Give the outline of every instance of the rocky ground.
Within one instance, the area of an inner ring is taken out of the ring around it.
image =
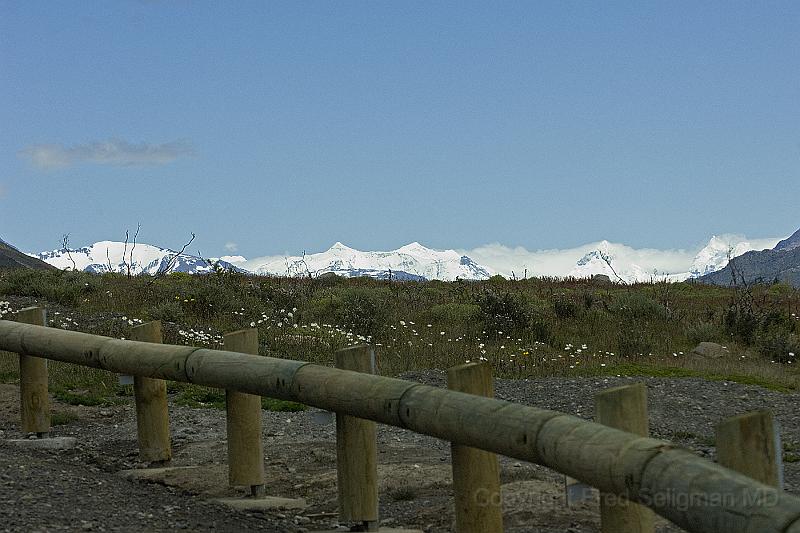
[[[314,409],[291,413],[263,412],[264,441],[268,494],[307,499],[309,506],[305,510],[262,513],[237,512],[209,502],[211,498],[238,494],[227,486],[224,412],[217,410],[171,406],[174,466],[199,465],[204,468],[184,471],[155,484],[125,480],[118,472],[146,465],[138,464],[134,412],[131,404],[100,408],[54,403],[54,410],[69,422],[54,428],[53,435],[78,437],[78,447],[65,451],[35,451],[8,444],[5,439],[25,437],[18,432],[18,387],[0,384],[0,531],[168,531],[183,529],[198,531],[313,531],[336,526],[335,423],[326,413]],[[725,417],[756,409],[770,409],[776,414],[789,447],[800,445],[800,417],[797,410],[798,393],[785,394],[728,382],[709,382],[697,379],[644,379],[648,385],[652,435],[680,443],[702,455],[714,459],[713,436],[715,424]],[[379,427],[380,511],[383,525],[413,527],[429,531],[451,531],[453,525],[449,443],[390,427]],[[581,532],[600,530],[596,498],[570,508],[565,505],[563,476],[538,466],[501,457],[506,531]],[[499,398],[592,418],[593,394],[602,389],[634,381],[629,378],[497,380],[496,393]],[[786,490],[800,495],[800,462],[785,464]],[[403,377],[435,385],[445,384],[442,372],[410,373]],[[664,521],[659,521],[658,531],[680,531]]]

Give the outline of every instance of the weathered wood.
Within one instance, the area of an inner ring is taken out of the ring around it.
[[[256,487],[263,486],[265,477],[262,440],[261,397],[232,390],[226,390],[226,412],[229,474],[229,482],[231,486],[241,486]],[[258,330],[254,328],[234,332],[224,335],[225,350],[258,355]]]
[[[375,422],[354,417],[338,411],[336,417],[337,451],[337,487],[339,506],[339,520],[347,522],[378,522],[377,443],[376,426]],[[357,346],[335,352],[335,363],[337,368],[368,374],[375,373],[375,354],[370,346]]]
[[[36,327],[16,322],[0,321],[0,333],[6,350],[26,355],[30,355],[97,368],[105,369],[112,372],[131,375],[135,374],[185,382],[189,381],[185,366],[188,356],[201,349],[195,347],[166,345],[117,339],[84,333],[51,328],[44,336]]]
[[[170,460],[172,455],[170,439],[169,420],[166,389],[166,384],[164,380],[138,375],[134,375],[134,389],[137,423],[137,430],[140,460],[148,462],[162,462]],[[131,336],[136,341],[151,343],[162,343],[161,324],[158,320],[134,327]]]
[[[47,359],[20,354],[19,359],[20,376],[21,420],[21,430],[27,433],[34,432],[43,436],[50,432],[50,406],[48,390],[48,376]],[[37,307],[28,307],[17,312],[17,321],[22,323],[40,326],[46,326],[46,313],[44,309]]]
[[[187,381],[228,390],[236,390],[262,396],[266,386],[270,391],[269,397],[290,400],[296,397],[292,387],[296,372],[302,367],[310,364],[305,362],[252,355],[220,350],[197,349],[186,360]]]
[[[779,455],[783,451],[776,449],[776,430],[772,413],[768,411],[756,411],[729,418],[720,423],[716,429],[716,446],[719,464],[741,473],[762,483],[780,488],[780,473],[781,459]]]
[[[612,388],[602,391],[595,396],[595,420],[601,424],[644,437],[649,435],[646,386],[642,383]],[[652,533],[654,529],[654,515],[648,508],[614,494],[600,493],[601,529],[603,533],[629,532],[634,533]]]
[[[561,413],[380,376],[369,375],[294,361],[217,351],[214,358],[203,354],[212,351],[181,347],[149,345],[164,349],[161,368],[154,368],[148,363],[144,368],[175,380],[228,388],[230,377],[215,361],[240,357],[244,363],[231,374],[251,371],[265,375],[291,376],[290,381],[265,380],[258,386],[251,382],[242,391],[297,401],[309,405],[401,427],[449,441],[544,465],[609,493],[620,495],[644,504],[688,531],[702,532],[800,533],[800,498],[713,463],[663,441],[638,436]],[[0,350],[100,367],[117,373],[136,366],[138,343],[0,320]],[[128,358],[100,361],[81,352],[111,343],[128,348]],[[176,359],[190,365],[195,356],[211,361],[214,372],[182,373],[171,366]]]
[[[457,444],[451,444],[453,483],[455,503],[456,530],[460,533],[490,533],[503,531],[502,500],[500,485],[500,472],[498,459],[495,453]],[[448,389],[489,397],[494,395],[491,367],[484,363],[470,363],[448,369],[447,379]]]
[[[357,417],[397,426],[404,427],[400,411],[400,401],[410,390],[422,385],[408,381],[330,368],[312,364],[305,364],[297,368],[290,384],[291,392],[290,399],[334,412],[344,412]]]

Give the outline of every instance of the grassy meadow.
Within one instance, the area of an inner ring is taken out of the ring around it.
[[[683,377],[693,376],[757,384],[777,390],[796,390],[800,376],[794,354],[800,354],[800,291],[783,284],[748,287],[719,287],[688,283],[617,284],[590,280],[556,279],[507,280],[498,276],[483,282],[396,282],[328,277],[312,279],[260,277],[221,271],[203,276],[174,274],[158,278],[56,271],[0,270],[0,317],[13,320],[15,310],[34,303],[47,307],[49,326],[127,339],[135,325],[152,320],[162,320],[165,343],[221,348],[223,333],[253,326],[260,330],[260,354],[331,364],[335,350],[368,341],[377,349],[381,374],[394,375],[411,370],[448,367],[468,361],[485,360],[492,364],[496,376],[511,378],[553,376],[643,375]],[[131,392],[107,372],[53,362],[51,366],[51,388],[57,397],[72,403],[108,404],[123,401]],[[182,384],[169,385],[185,405],[220,406],[221,393]],[[714,360],[689,353],[701,341],[716,342],[728,347],[728,355]],[[15,356],[0,353],[0,381],[12,382],[18,378]],[[298,406],[266,404],[264,408],[291,409]]]

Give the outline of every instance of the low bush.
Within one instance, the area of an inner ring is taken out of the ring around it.
[[[660,320],[666,318],[665,308],[658,302],[645,293],[638,291],[627,291],[617,296],[614,300],[612,305],[612,309],[618,316],[629,319],[650,320]]]
[[[701,342],[715,342],[723,339],[723,333],[719,326],[709,322],[704,321],[700,321],[686,327],[685,333],[688,340],[695,345]]]
[[[579,306],[565,294],[558,294],[552,299],[553,309],[556,316],[560,319],[566,319],[575,318],[578,314]],[[587,308],[591,306],[590,303]]]
[[[530,318],[524,301],[519,297],[507,292],[501,293],[488,289],[475,298],[475,302],[479,308],[482,322],[487,333],[493,337],[499,337],[504,333],[514,335],[522,334],[527,328],[530,322]]]

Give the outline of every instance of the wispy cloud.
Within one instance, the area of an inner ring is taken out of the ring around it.
[[[600,241],[568,249],[528,250],[522,247],[510,247],[497,243],[489,244],[470,250],[459,250],[481,264],[487,266],[506,276],[513,274],[521,278],[526,271],[528,276],[564,276],[569,274],[575,267],[578,260],[591,251],[602,250],[614,258],[614,263],[618,265],[636,265],[645,271],[666,274],[688,272],[700,248],[688,249],[669,249],[635,248],[623,244]],[[772,248],[779,239],[769,238],[767,239],[752,239],[745,243],[748,249]],[[734,243],[745,240],[744,236],[725,235],[717,238],[722,241]]]
[[[574,268],[578,260],[591,251],[601,249],[609,252],[620,262],[638,264],[650,270],[655,269],[661,272],[674,272],[687,271],[697,250],[674,250],[634,249],[625,245],[608,243],[601,241],[567,249],[529,250],[522,247],[510,247],[497,243],[489,244],[470,250],[462,251],[467,255],[479,263],[487,266],[506,276],[513,272],[520,278],[526,273],[528,277],[535,276],[565,276]]]
[[[125,166],[144,165],[161,165],[169,163],[180,157],[192,155],[194,150],[188,143],[181,141],[175,141],[161,144],[137,143],[131,143],[118,138],[80,145],[68,146],[61,144],[35,144],[20,150],[19,155],[27,159],[35,166],[42,169],[52,169],[64,167],[83,162],[105,165]]]
[[[230,241],[225,243],[224,248],[227,252],[231,252],[232,253],[238,251],[238,244],[235,242]]]

